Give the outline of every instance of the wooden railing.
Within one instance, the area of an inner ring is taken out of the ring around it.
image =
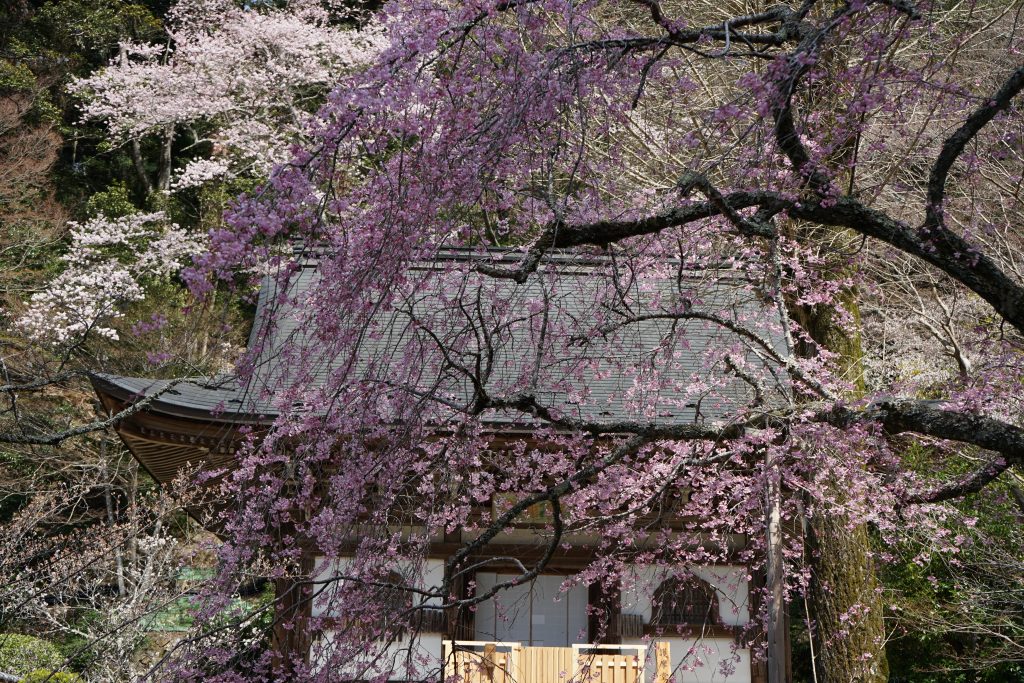
[[[644,683],[648,645],[595,645],[581,644],[568,647],[525,647],[518,642],[447,641],[443,642],[445,681],[454,680],[458,683]],[[670,661],[668,643],[654,643],[655,665],[655,683],[665,683],[669,677]]]

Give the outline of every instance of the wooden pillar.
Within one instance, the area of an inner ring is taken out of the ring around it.
[[[618,644],[622,641],[620,624],[621,606],[621,590],[617,587],[608,589],[598,582],[588,586],[588,641],[595,644],[600,638],[603,644]]]
[[[447,637],[452,640],[471,640],[475,638],[475,610],[464,607],[446,609],[447,615]],[[461,572],[455,567],[456,576],[450,579],[452,592],[459,599],[465,599],[473,596],[475,582],[475,572]]]
[[[312,611],[312,600],[310,579],[314,568],[314,558],[312,554],[304,554],[300,562],[298,575],[275,579],[274,623],[271,636],[273,656],[273,664],[279,680],[289,681],[296,679],[296,665],[309,663],[312,640],[310,629],[310,622]]]
[[[763,567],[753,572],[752,582],[749,587],[750,614],[758,614],[762,608],[763,600],[763,594],[766,584]],[[767,669],[767,661],[751,656],[750,663],[751,683],[767,683],[768,676]],[[747,644],[752,653],[765,641],[765,633],[759,631],[750,635]]]

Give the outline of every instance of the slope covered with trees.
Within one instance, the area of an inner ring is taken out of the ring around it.
[[[210,565],[204,549],[211,538],[183,514],[186,504],[197,502],[193,485],[161,493],[108,430],[112,416],[99,411],[87,376],[96,371],[175,377],[209,374],[230,369],[247,329],[245,302],[232,295],[194,307],[179,277],[180,268],[205,246],[205,232],[218,225],[229,198],[258,182],[302,135],[304,118],[314,111],[335,79],[372,51],[377,35],[356,33],[353,12],[341,6],[330,12],[314,3],[246,8],[224,3],[59,1],[6,3],[0,11],[0,212],[3,303],[0,438],[0,673],[22,675],[39,668],[75,672],[89,680],[132,680],[158,662],[163,644],[158,625],[166,621],[176,629],[192,621],[180,596],[193,582],[180,578]],[[34,636],[46,657],[20,656]]]

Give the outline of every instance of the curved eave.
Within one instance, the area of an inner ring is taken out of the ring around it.
[[[176,405],[172,402],[157,399],[143,409],[130,413],[116,423],[115,430],[127,448],[146,471],[161,485],[174,481],[183,470],[229,470],[234,464],[234,456],[241,439],[238,428],[242,424],[235,415],[225,414],[214,418],[210,412]],[[130,408],[145,396],[133,383],[116,381],[116,379],[131,380],[135,378],[115,378],[94,376],[92,380],[94,388],[106,410],[115,415]]]
[[[171,381],[103,374],[92,374],[91,379],[96,394],[108,396],[125,406],[129,406],[140,400],[155,396],[143,410],[152,413],[232,426],[249,425],[270,425],[278,415],[270,406],[260,405],[250,399],[246,404],[257,409],[240,409],[241,400],[237,390],[223,382],[218,385],[207,384],[204,380],[186,381],[170,386]]]

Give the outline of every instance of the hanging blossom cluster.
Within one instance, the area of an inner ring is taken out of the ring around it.
[[[372,60],[385,43],[382,31],[373,25],[359,30],[338,26],[338,14],[317,1],[295,0],[273,9],[259,9],[221,0],[181,0],[171,9],[168,45],[122,43],[121,55],[103,70],[74,82],[69,89],[83,99],[83,117],[104,122],[115,140],[136,139],[152,135],[167,137],[170,131],[186,129],[192,137],[192,147],[204,155],[187,164],[173,180],[172,191],[193,188],[215,178],[226,179],[238,176],[261,177],[290,156],[290,147],[302,139],[309,110],[343,74]]]
[[[857,319],[845,297],[863,283],[859,252],[824,247],[812,229],[851,230],[891,245],[966,284],[1022,330],[1021,312],[1001,299],[1000,263],[980,260],[968,238],[934,216],[936,200],[892,184],[894,160],[929,156],[990,92],[953,87],[960,63],[921,73],[915,55],[891,47],[924,34],[931,49],[957,55],[959,35],[944,35],[909,3],[852,2],[825,16],[781,5],[724,30],[721,16],[623,15],[600,2],[440,3],[390,2],[382,18],[389,44],[365,70],[341,80],[318,115],[311,139],[256,195],[241,197],[186,277],[198,295],[269,262],[268,310],[242,372],[248,392],[275,405],[275,425],[250,441],[221,485],[238,506],[225,516],[220,580],[207,595],[201,616],[213,618],[253,566],[275,578],[300,578],[316,617],[279,615],[286,628],[334,629],[307,661],[239,660],[228,643],[190,649],[173,670],[178,680],[272,680],[282,669],[308,680],[424,678],[439,662],[414,649],[399,663],[383,654],[430,607],[469,610],[501,592],[466,594],[458,579],[528,509],[548,510],[538,535],[556,552],[573,531],[595,539],[593,559],[564,585],[629,586],[640,566],[676,573],[687,567],[734,562],[754,567],[779,552],[786,576],[782,600],[806,589],[813,578],[800,527],[818,517],[841,519],[852,529],[870,523],[894,543],[907,528],[939,533],[937,482],[904,468],[890,433],[918,434],[927,444],[974,438],[957,420],[987,416],[1014,430],[1021,400],[1009,391],[1024,375],[1007,342],[971,347],[992,355],[985,372],[957,385],[934,387],[945,403],[918,402],[920,386],[884,386],[876,397],[855,398],[855,381],[801,320],[824,308],[852,333]],[[448,559],[444,580],[422,587],[431,540],[456,533],[475,539]],[[388,596],[394,570],[411,586],[411,607],[396,614]],[[338,571],[333,577],[300,569],[302,553],[312,550]],[[866,595],[842,626],[881,612],[876,596]],[[903,219],[914,209],[932,227],[918,231]],[[775,515],[782,548],[771,544],[765,520]],[[861,192],[850,178],[852,165],[870,178]],[[512,436],[496,436],[495,423],[520,427]],[[996,285],[987,289],[976,273],[980,263]],[[950,197],[944,211],[954,216],[962,198]],[[764,612],[751,621],[752,632],[768,623]],[[714,72],[716,87],[697,88]],[[935,549],[956,552],[949,538]],[[936,115],[917,116],[926,103]]]
[[[118,331],[109,323],[122,315],[121,306],[144,299],[147,281],[175,276],[201,248],[201,240],[169,221],[163,212],[133,214],[113,219],[100,215],[83,223],[71,223],[69,251],[63,258],[65,269],[43,291],[33,295],[27,311],[16,323],[29,337],[37,341],[62,345],[79,341],[89,333],[113,340],[118,339]]]

